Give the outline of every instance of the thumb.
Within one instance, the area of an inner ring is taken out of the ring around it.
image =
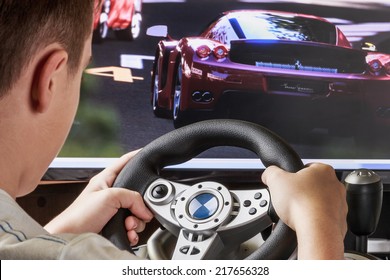
[[[266,168],[262,174],[261,179],[264,184],[268,186],[270,185],[274,185],[276,184],[275,181],[277,181],[283,174],[288,173],[282,169],[276,166],[270,166]]]

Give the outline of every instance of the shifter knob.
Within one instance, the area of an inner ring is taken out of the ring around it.
[[[344,183],[346,187],[348,208],[347,223],[351,232],[357,236],[357,250],[366,253],[367,251],[367,237],[375,231],[378,224],[382,206],[383,192],[383,185],[380,176],[370,170],[364,169],[360,169],[350,173],[345,179]],[[366,243],[364,244],[358,244],[360,243]]]

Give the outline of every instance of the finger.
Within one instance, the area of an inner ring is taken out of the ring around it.
[[[133,230],[138,233],[143,232],[146,226],[146,222],[141,220],[134,216],[128,216],[125,220],[125,226],[128,231]]]
[[[115,197],[119,203],[118,208],[126,208],[131,211],[133,215],[144,221],[149,222],[153,217],[152,213],[145,205],[141,195],[137,192],[126,189],[120,188],[114,188],[110,189]]]
[[[269,185],[273,184],[273,183],[276,179],[280,178],[280,176],[286,173],[288,173],[287,172],[280,168],[276,166],[270,166],[266,168],[262,174],[261,179],[265,185],[269,186]]]
[[[136,230],[138,226],[138,219],[134,216],[128,216],[125,220],[125,228],[128,230],[126,231]]]
[[[112,174],[118,175],[119,173],[124,167],[128,162],[131,159],[142,149],[137,149],[139,150],[132,151],[121,156],[114,164],[110,166],[105,169],[107,173]]]
[[[139,240],[138,234],[135,231],[131,230],[133,231],[128,231],[127,234],[128,239],[132,247],[133,246],[134,246],[138,244]]]
[[[104,179],[108,186],[112,186],[113,183],[116,178],[125,166],[140,150],[140,149],[128,153],[123,155],[110,166],[103,170],[100,174]]]

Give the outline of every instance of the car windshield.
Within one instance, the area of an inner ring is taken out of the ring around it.
[[[330,44],[336,44],[336,27],[330,23],[324,21],[298,16],[292,16],[280,14],[266,13],[251,13],[243,12],[241,13],[236,13],[228,19],[239,39],[258,39],[281,40],[308,41],[325,43]]]

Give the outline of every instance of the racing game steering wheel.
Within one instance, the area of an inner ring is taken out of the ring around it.
[[[247,149],[255,153],[266,167],[275,165],[289,172],[296,172],[304,167],[300,157],[284,140],[264,127],[252,123],[235,120],[207,120],[177,129],[162,136],[146,146],[130,160],[117,177],[113,187],[131,189],[140,193],[160,224],[178,238],[171,259],[216,259],[274,224],[273,231],[261,246],[247,258],[252,259],[288,259],[297,247],[296,233],[276,217],[273,210],[268,189],[259,183],[259,189],[247,189],[231,190],[219,183],[209,181],[197,183],[191,186],[165,179],[158,176],[164,167],[185,162],[211,148],[219,146],[231,146]],[[131,213],[126,209],[120,209],[103,230],[102,234],[119,248],[132,252],[124,225],[125,218]]]

